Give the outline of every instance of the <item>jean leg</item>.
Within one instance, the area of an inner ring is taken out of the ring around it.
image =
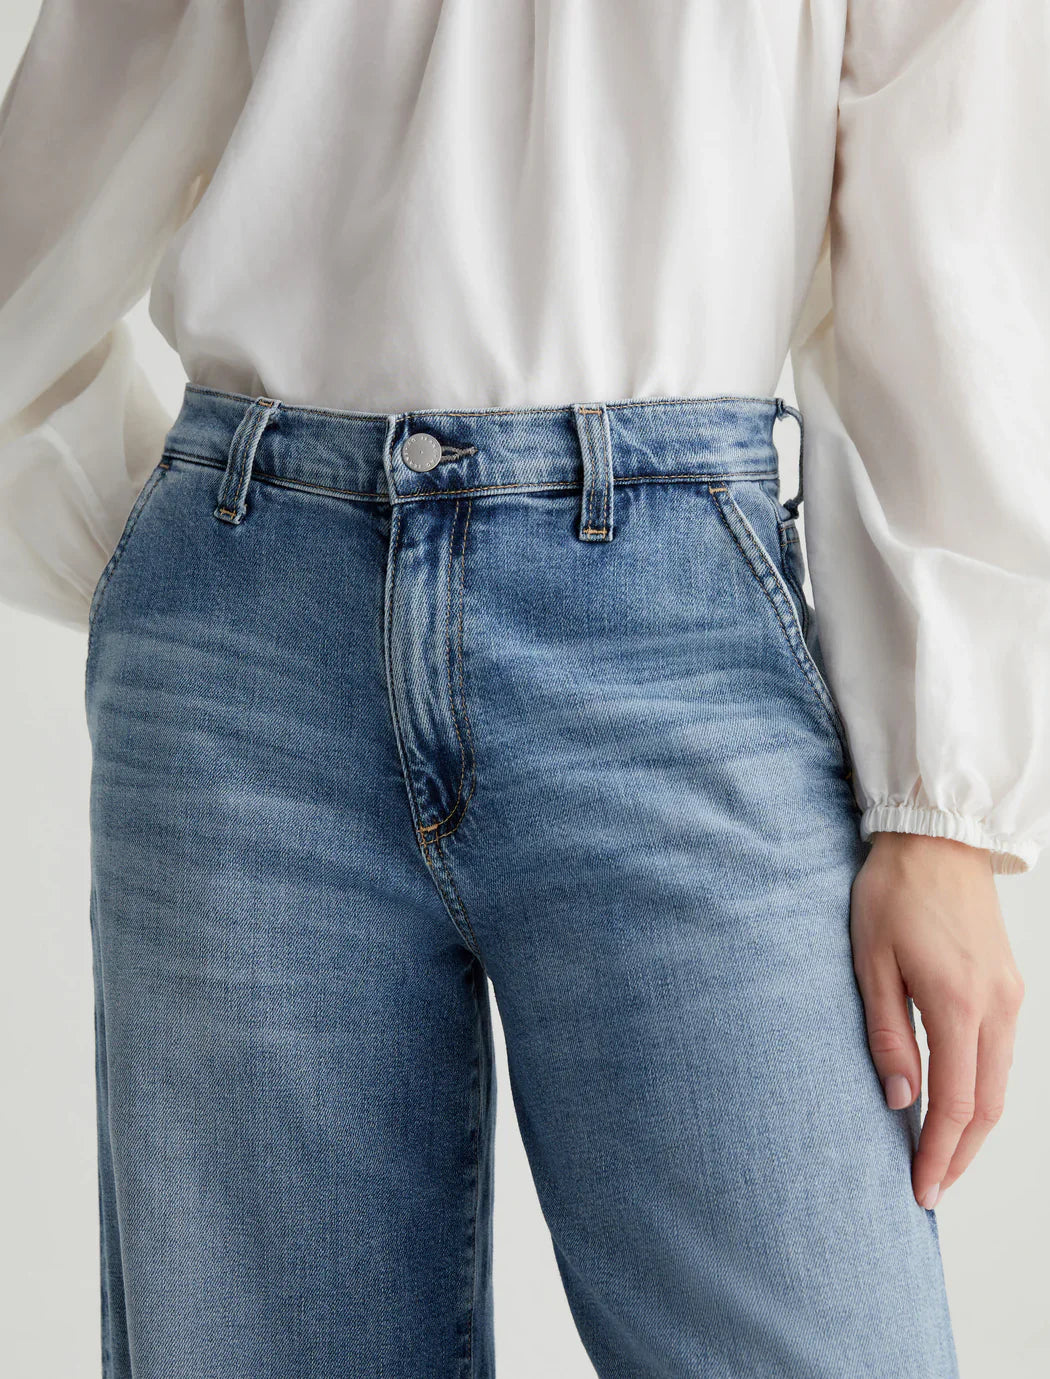
[[[757,1379],[954,1379],[956,1368],[934,1215],[916,1205],[909,1180],[919,1110],[889,1111],[867,1048],[863,1010],[852,969],[849,929],[850,886],[866,852],[837,731],[774,607],[705,489],[620,485],[615,538],[606,544],[574,540],[571,501],[554,496],[476,506],[467,591],[465,654],[478,766],[476,797],[447,851],[491,974],[506,1037],[514,1106],[579,1333],[603,1379]],[[760,524],[764,498],[741,492]]]
[[[218,470],[177,459],[144,513],[98,612],[88,663],[87,705],[92,744],[92,926],[96,989],[105,1379],[316,1379],[319,1375],[490,1378],[492,1371],[491,1225],[492,1051],[485,976],[447,915],[416,846],[393,736],[383,667],[382,604],[390,510],[258,483],[243,525],[212,519]]]

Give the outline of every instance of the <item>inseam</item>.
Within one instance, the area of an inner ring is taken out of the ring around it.
[[[477,1246],[482,1190],[481,1154],[485,1100],[482,1079],[485,1072],[483,1012],[479,983],[486,979],[479,959],[470,963],[475,1006],[474,1109],[474,1205],[471,1250],[471,1291],[467,1346],[467,1379],[474,1379],[474,1335],[478,1290],[478,1251]]]

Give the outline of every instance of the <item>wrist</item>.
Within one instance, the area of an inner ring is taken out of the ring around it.
[[[941,859],[955,855],[961,863],[991,869],[991,853],[988,848],[978,847],[953,838],[916,833],[879,830],[870,834],[870,843],[874,852],[904,860],[919,860],[925,858]]]

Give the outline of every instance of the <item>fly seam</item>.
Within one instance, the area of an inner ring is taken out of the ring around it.
[[[471,499],[468,503],[460,544],[460,602],[457,635],[457,659],[461,705],[469,747],[465,743],[458,725],[454,699],[454,682],[452,668],[451,591],[455,534],[459,516],[459,502],[454,512],[452,536],[450,542],[453,552],[450,556],[446,610],[447,663],[450,711],[461,754],[461,769],[456,798],[451,808],[443,818],[420,828],[420,836],[435,834],[430,841],[449,836],[458,826],[459,821],[443,833],[436,832],[459,811],[461,820],[473,795],[476,783],[472,734],[466,707],[462,647],[465,589],[465,555],[472,505]],[[463,800],[463,786],[466,774],[468,755],[471,764],[472,780],[468,795]]]
[[[472,502],[468,505],[462,541],[460,607],[458,634],[458,659],[461,705],[467,737],[470,745],[470,755],[472,778],[470,788],[460,810],[459,818],[452,826],[441,833],[437,833],[432,841],[437,841],[454,833],[461,823],[475,791],[477,782],[476,761],[471,727],[466,705],[462,644],[464,615],[463,610],[465,590],[465,562],[466,540],[472,508]],[[454,808],[443,821],[429,827],[436,829],[456,812]]]
[[[461,571],[459,619],[457,639],[458,643],[458,655],[460,704],[469,745],[472,775],[471,787],[463,806],[464,813],[475,790],[477,777],[474,744],[467,706],[465,687],[463,645],[464,609],[465,597],[465,565],[467,536],[469,529],[473,499],[468,502],[461,547]]]
[[[391,554],[389,572],[390,595],[386,611],[385,630],[385,638],[388,655],[388,662],[386,669],[389,686],[394,723],[395,737],[401,742],[405,737],[401,724],[401,711],[399,707],[395,679],[392,673],[392,646],[393,624],[394,586],[396,578],[396,565],[404,523],[395,505],[392,511],[391,521],[396,527],[393,549]],[[404,747],[398,746],[403,759],[403,767],[411,808],[415,799],[413,786]]]
[[[464,744],[459,731],[454,708],[453,689],[451,619],[452,587],[452,578],[455,561],[455,539],[461,505],[458,500],[454,509],[449,544],[449,557],[447,578],[445,631],[448,697],[453,726],[459,745],[461,761],[461,768],[456,798],[449,812],[434,823],[422,825],[420,829],[421,835],[433,833],[455,813],[462,795],[462,789],[466,766],[466,757]]]
[[[456,551],[455,542],[461,503],[457,502],[454,510],[452,531],[450,535],[446,609],[446,656],[448,692],[450,712],[460,751],[461,767],[457,790],[456,800],[448,814],[436,824],[428,826],[431,832],[454,813],[462,796],[463,784],[466,772],[466,748],[458,726],[454,701],[454,684],[452,664],[452,649],[451,618],[453,571],[456,563]]]

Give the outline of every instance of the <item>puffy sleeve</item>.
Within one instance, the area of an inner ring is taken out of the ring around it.
[[[65,625],[85,628],[91,595],[139,489],[157,460],[170,419],[159,403],[134,355],[125,314],[147,293],[165,249],[205,189],[246,89],[242,8],[220,0],[45,0],[0,108],[0,599]]]
[[[949,837],[990,851],[995,872],[1030,870],[1050,835],[1050,80],[1050,9],[1036,0],[849,0],[839,97],[837,151],[825,248],[792,349],[796,391],[805,422],[803,514],[820,650],[849,735],[863,838],[885,830]]]

